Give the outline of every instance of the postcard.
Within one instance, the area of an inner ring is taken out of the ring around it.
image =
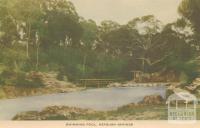
[[[7,128],[96,128],[161,128],[196,128],[200,126],[200,53],[200,0],[0,0],[0,128]]]

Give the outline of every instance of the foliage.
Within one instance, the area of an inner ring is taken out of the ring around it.
[[[179,61],[175,61],[169,65],[168,66],[168,70],[173,70],[180,74],[180,78],[181,82],[187,83],[191,83],[195,78],[199,76],[198,65],[196,63],[188,62]]]
[[[189,63],[199,55],[198,50],[194,42],[198,42],[199,40],[197,31],[199,28],[199,3],[197,0],[184,0],[180,6],[178,11],[184,16],[175,22],[164,25],[152,15],[137,17],[131,20],[127,24],[121,25],[114,21],[107,20],[98,25],[91,19],[87,20],[79,16],[73,4],[69,1],[61,0],[0,0],[0,58],[1,78],[0,82],[4,85],[10,84],[20,86],[31,86],[35,87],[34,83],[42,86],[39,79],[30,81],[25,78],[25,74],[31,71],[40,71],[45,72],[54,71],[58,72],[58,79],[65,80],[75,81],[81,78],[123,78],[130,81],[130,71],[135,70],[141,70],[146,73],[161,72],[164,70],[172,70],[188,82],[198,76],[198,62]],[[11,73],[7,78],[5,73]],[[6,71],[8,69],[11,71]]]
[[[41,78],[37,78],[27,79],[26,74],[22,72],[18,73],[17,74],[16,79],[15,79],[13,83],[15,84],[13,85],[17,87],[28,88],[32,88],[43,87],[44,85],[42,82]]]
[[[28,88],[32,88],[41,87],[45,85],[43,84],[41,79],[39,78],[37,78],[27,79],[26,73],[22,72],[17,72],[7,69],[3,71],[0,75],[0,85],[7,85],[19,87]]]
[[[189,20],[192,24],[193,25],[193,29],[198,32],[200,31],[200,13],[199,15],[200,7],[200,1],[198,0],[183,0],[178,9],[180,14],[185,18]]]

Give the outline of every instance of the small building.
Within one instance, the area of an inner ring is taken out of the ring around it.
[[[133,79],[133,81],[138,82],[142,82],[143,72],[141,71],[132,71],[130,72],[134,75],[132,75]]]
[[[180,93],[171,94],[173,95],[169,96],[166,103],[168,104],[168,120],[173,122],[174,121],[195,121],[196,119],[196,107],[198,103],[198,102],[197,98],[193,95],[187,92],[178,92]]]

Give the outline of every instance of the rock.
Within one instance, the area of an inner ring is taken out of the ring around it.
[[[164,85],[169,85],[165,83],[137,83],[134,81],[126,81],[128,82],[120,83],[112,83],[107,86],[108,87],[139,87],[137,86],[146,87],[154,87]]]
[[[120,83],[115,82],[117,83],[111,83],[106,87],[121,87],[123,85]]]
[[[41,72],[37,72],[33,71],[27,74],[27,78],[31,79],[36,78],[43,78],[44,76],[45,75]]]
[[[125,87],[135,87],[136,86],[136,82],[134,81],[130,81],[126,82],[122,85]]]
[[[131,109],[134,108],[132,109],[138,108],[144,106],[141,104],[131,103],[127,105],[125,105],[123,106],[118,108],[118,110],[130,109],[131,107]]]
[[[63,88],[65,87],[73,88],[77,87],[73,84],[69,82],[63,81],[58,80],[57,77],[57,73],[53,72],[44,73],[40,72],[36,72],[34,71],[27,74],[27,79],[34,79],[38,78],[41,79],[41,80],[46,87],[56,87]]]
[[[163,100],[162,96],[158,95],[152,95],[148,96],[145,96],[141,102],[139,102],[139,104],[148,105],[159,105],[164,103],[164,98]]]
[[[128,81],[124,83],[117,83],[119,82],[109,84],[107,87],[133,87],[137,86],[136,82],[134,81]]]
[[[172,83],[167,86],[169,90],[172,90],[181,86],[181,83]]]

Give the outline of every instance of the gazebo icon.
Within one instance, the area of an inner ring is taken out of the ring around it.
[[[173,123],[174,122],[187,123],[191,123],[196,121],[196,107],[198,103],[198,101],[196,97],[188,92],[178,92],[180,93],[176,93],[169,96],[167,100],[168,108],[168,121]]]

